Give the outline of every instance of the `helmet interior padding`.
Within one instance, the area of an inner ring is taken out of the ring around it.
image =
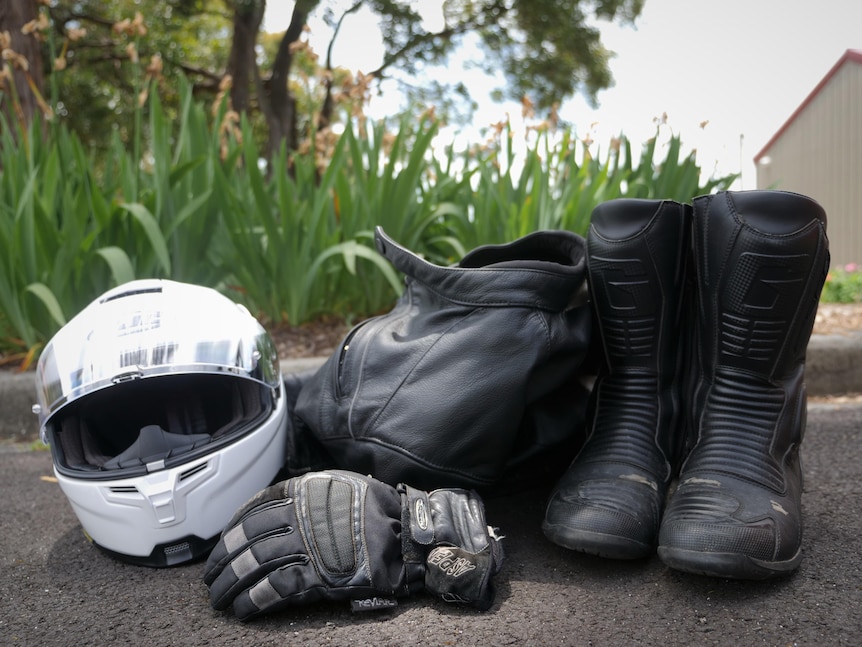
[[[255,422],[269,415],[273,401],[266,387],[258,382],[229,375],[205,374],[187,374],[140,379],[115,385],[69,404],[52,423],[58,455],[57,469],[85,476],[80,472],[101,473],[130,468],[140,468],[181,456],[222,439],[235,438],[255,428]]]

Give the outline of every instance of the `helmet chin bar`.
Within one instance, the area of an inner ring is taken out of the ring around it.
[[[92,542],[99,550],[113,558],[131,564],[156,568],[163,568],[197,561],[202,559],[209,554],[219,537],[218,535],[205,540],[193,535],[189,535],[176,541],[155,546],[151,554],[147,556],[134,556],[113,551],[102,546],[94,541]]]
[[[212,546],[208,538],[217,537],[234,511],[253,494],[270,484],[283,466],[287,417],[285,397],[282,392],[275,410],[263,421],[254,425],[255,431],[234,436],[227,444],[212,443],[204,447],[217,447],[193,459],[185,455],[177,458],[178,464],[147,473],[131,472],[127,469],[97,471],[98,478],[82,478],[59,469],[55,454],[55,472],[61,489],[68,499],[82,526],[95,544],[106,553],[116,556],[121,553],[126,562],[154,566],[169,566],[196,559]]]

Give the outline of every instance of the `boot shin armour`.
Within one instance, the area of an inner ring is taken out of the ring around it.
[[[604,365],[593,389],[587,442],[551,494],[542,528],[552,542],[570,549],[617,559],[643,558],[654,552],[668,485],[677,468],[683,438],[679,378],[682,357],[679,332],[690,240],[691,207],[670,201],[621,199],[600,204],[593,212],[587,240],[587,258],[592,304],[600,335]]]
[[[776,191],[724,192],[695,199],[693,228],[697,316],[693,390],[688,405],[695,440],[661,524],[658,554],[672,568],[693,573],[739,579],[763,579],[792,572],[801,562],[802,517],[801,512],[802,474],[799,452],[806,421],[806,397],[803,379],[805,355],[829,261],[825,211],[813,200],[798,194]]]

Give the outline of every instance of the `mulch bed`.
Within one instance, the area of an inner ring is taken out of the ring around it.
[[[333,353],[351,326],[342,320],[335,318],[326,318],[297,326],[280,325],[271,328],[270,332],[277,347],[280,359],[319,357],[326,357]],[[846,334],[856,331],[862,331],[862,304],[821,304],[815,321],[814,334]],[[19,370],[25,359],[25,354],[0,354],[0,370]]]

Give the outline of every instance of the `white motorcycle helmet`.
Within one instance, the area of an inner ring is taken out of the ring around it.
[[[102,550],[124,561],[151,566],[169,566],[201,558],[209,552],[233,513],[256,493],[270,484],[285,463],[287,408],[276,349],[268,333],[248,311],[213,289],[165,280],[137,280],[108,291],[68,322],[46,345],[37,366],[37,405],[42,440],[51,446],[55,474],[88,537]]]

